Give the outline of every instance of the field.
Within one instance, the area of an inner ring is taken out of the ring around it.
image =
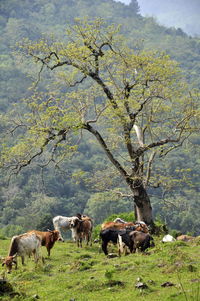
[[[4,301],[17,300],[28,300],[57,301],[61,300],[70,301],[130,301],[134,300],[141,301],[158,301],[173,300],[196,301],[200,300],[200,239],[197,239],[193,242],[188,243],[182,242],[176,242],[164,244],[160,242],[160,238],[156,238],[156,247],[148,250],[146,254],[137,253],[126,256],[111,258],[107,258],[100,250],[99,244],[95,244],[91,247],[78,248],[72,241],[61,242],[57,242],[52,250],[50,258],[47,258],[46,248],[42,246],[42,253],[45,257],[45,264],[39,263],[36,267],[32,258],[25,258],[26,265],[22,267],[20,257],[18,260],[19,266],[18,270],[13,270],[11,274],[5,273],[5,268],[1,266],[0,275],[0,300]],[[0,256],[2,257],[6,255],[8,251],[10,240],[6,239],[0,241]],[[4,278],[10,286],[7,292],[2,292],[3,288]],[[109,252],[116,252],[116,247],[109,245]]]

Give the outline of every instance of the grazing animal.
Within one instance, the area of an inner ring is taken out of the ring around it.
[[[71,222],[74,217],[57,216],[53,218],[53,222],[54,228],[55,230],[59,231],[59,236],[58,240],[64,242],[64,239],[61,234],[61,230],[66,231],[71,229]],[[73,239],[74,238],[73,236],[73,232],[72,235]]]
[[[153,238],[149,233],[145,233],[140,231],[132,231],[129,235],[131,239],[133,242],[133,251],[135,254],[136,250],[141,250],[143,252],[148,248],[153,247],[155,246]]]
[[[110,229],[112,229],[111,228],[120,230],[121,229],[125,229],[127,227],[136,227],[133,229],[144,232],[145,233],[149,233],[149,230],[147,225],[143,222],[138,222],[134,223],[130,222],[126,222],[124,223],[118,221],[116,222],[107,222],[102,224],[101,226],[101,230]]]
[[[13,267],[15,264],[15,269],[17,269],[17,262],[15,258],[16,258],[16,255],[12,255],[14,256],[8,256],[3,259],[3,261],[2,266],[6,265],[8,272],[9,273],[11,273],[12,269],[12,265]]]
[[[26,233],[16,236],[15,236],[11,239],[11,243],[8,255],[3,261],[2,266],[5,264],[8,270],[8,273],[10,273],[12,269],[12,267],[15,263],[15,267],[17,270],[17,256],[21,256],[22,263],[24,266],[24,257],[33,254],[34,256],[35,263],[37,263],[39,259],[39,252],[41,245],[41,238],[34,233]]]
[[[186,235],[181,235],[176,238],[178,241],[185,241],[186,242],[194,240],[194,237]]]
[[[122,249],[122,243],[124,243],[130,250],[131,253],[133,250],[133,242],[130,238],[129,233],[131,233],[134,229],[135,231],[135,226],[131,226],[124,229],[109,228],[107,229],[101,230],[100,235],[102,242],[101,246],[103,251],[105,255],[108,255],[108,251],[107,247],[109,242],[111,242],[115,244],[117,244],[119,240],[121,241],[121,245],[120,246]],[[119,249],[119,256],[120,254],[120,248]]]
[[[78,217],[74,217],[71,221],[71,222],[70,226],[74,237],[78,247],[82,247],[82,240],[85,239],[88,245],[90,241],[90,245],[92,245],[92,239],[91,241],[92,235],[93,223],[90,217],[84,216],[85,217],[81,217],[81,219]]]
[[[43,232],[35,230],[31,230],[33,231],[29,231],[28,233],[34,233],[41,238],[41,244],[42,246],[46,246],[47,252],[48,252],[48,256],[50,256],[50,252],[54,245],[57,240],[59,239],[60,235],[59,231],[57,230],[52,230],[54,231],[48,230],[48,232]]]

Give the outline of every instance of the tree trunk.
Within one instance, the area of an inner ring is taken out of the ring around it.
[[[134,197],[135,208],[136,218],[137,221],[144,221],[146,224],[151,225],[153,224],[152,212],[152,208],[149,200],[147,196],[147,199],[143,199],[143,201],[141,201],[139,206],[137,205],[138,203],[138,196],[136,202],[136,197]]]
[[[134,197],[134,203],[136,207],[136,217],[137,221],[142,221],[149,225],[153,226],[154,225],[153,220],[151,202],[150,204],[150,199],[145,188],[141,179],[141,175],[139,174],[138,174],[140,170],[140,165],[139,158],[136,159],[134,165],[133,176],[137,177],[136,181],[132,179],[132,178],[121,165],[114,157],[108,146],[106,144],[100,133],[89,124],[88,123],[83,125],[83,128],[87,130],[94,135],[101,146],[105,152],[111,162],[116,168],[125,180],[127,185],[128,185],[132,192]]]
[[[133,183],[130,188],[133,193],[134,197],[135,217],[137,221],[142,221],[149,225],[153,226],[154,225],[153,220],[152,209],[149,196],[148,195],[146,190],[141,182],[140,182],[137,181]]]

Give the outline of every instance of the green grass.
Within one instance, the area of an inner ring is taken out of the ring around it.
[[[0,301],[32,300],[53,301],[65,300],[68,301],[72,300],[79,301],[114,301],[123,300],[130,301],[134,300],[157,301],[169,301],[173,300],[196,301],[200,301],[200,246],[198,241],[191,243],[178,242],[165,244],[160,243],[160,239],[157,238],[156,247],[149,250],[146,255],[140,253],[108,259],[103,253],[99,252],[99,245],[94,245],[91,247],[78,248],[73,242],[68,241],[64,243],[58,242],[54,246],[50,259],[46,258],[46,250],[43,246],[42,252],[46,259],[44,266],[41,262],[36,267],[32,258],[26,258],[26,266],[22,267],[20,258],[18,259],[19,265],[18,270],[13,270],[11,274],[5,273],[5,268],[1,267],[0,273],[1,277],[5,277],[12,286],[14,290],[11,294],[7,293],[0,295]],[[10,240],[0,240],[0,256],[5,256],[8,251]],[[145,283],[148,287],[144,289],[139,289],[135,287],[138,277],[140,282]],[[175,286],[165,287],[160,286],[166,282],[171,282]],[[116,247],[109,245],[109,251],[116,252]]]

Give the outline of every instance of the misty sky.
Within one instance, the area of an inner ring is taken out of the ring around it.
[[[126,4],[129,4],[131,0],[114,0],[117,2],[122,2]]]
[[[190,35],[200,35],[200,17],[199,19],[200,11],[200,0],[179,0],[175,1],[171,0],[137,0],[140,8],[140,14],[144,16],[152,16],[156,19],[159,24],[169,27],[181,28],[184,31]],[[121,2],[128,5],[132,0],[114,0],[117,2]]]

